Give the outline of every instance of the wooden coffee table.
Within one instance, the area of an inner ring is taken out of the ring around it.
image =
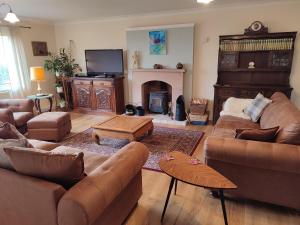
[[[122,139],[127,139],[130,141],[135,141],[142,136],[146,134],[151,135],[153,131],[153,127],[152,118],[146,117],[142,117],[126,116],[123,115],[119,116],[115,116],[103,122],[96,125],[92,126],[93,130],[93,139],[100,145],[100,138],[102,137]]]
[[[189,184],[197,186],[211,189],[219,191],[225,224],[228,225],[226,210],[225,205],[224,195],[223,191],[226,189],[234,189],[238,187],[229,180],[213,169],[206,165],[202,164],[192,165],[191,161],[193,158],[180,152],[175,151],[170,153],[170,157],[174,158],[173,160],[161,159],[159,163],[161,170],[170,176],[171,180],[166,200],[161,218],[161,222],[163,221],[169,199],[174,183],[175,181],[175,193],[176,195],[177,183],[178,180]]]

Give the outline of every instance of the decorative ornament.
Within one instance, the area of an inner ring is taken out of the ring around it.
[[[163,69],[163,66],[160,64],[154,64],[153,68],[156,69]]]
[[[248,68],[251,69],[255,69],[255,62],[249,62],[249,64]]]
[[[183,69],[183,67],[184,67],[182,63],[179,62],[176,66],[177,69]]]
[[[132,56],[132,68],[134,69],[138,69],[139,67],[139,56],[138,51],[134,51],[133,55]]]

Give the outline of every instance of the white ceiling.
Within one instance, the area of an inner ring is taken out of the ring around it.
[[[53,22],[79,20],[84,20],[96,18],[103,18],[121,16],[136,14],[145,14],[162,12],[167,11],[182,10],[207,8],[233,6],[281,2],[285,2],[289,0],[216,0],[208,5],[199,4],[194,0],[0,0],[0,2],[5,2],[9,3],[16,14],[21,17],[26,17],[34,19],[41,19],[53,21]],[[0,9],[0,14],[3,14],[4,9]]]

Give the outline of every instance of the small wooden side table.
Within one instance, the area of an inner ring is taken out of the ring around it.
[[[238,187],[229,180],[213,169],[206,165],[201,163],[194,165],[191,162],[193,158],[178,151],[173,151],[175,152],[170,153],[170,157],[175,158],[171,160],[161,159],[159,163],[161,170],[171,177],[171,180],[166,200],[161,218],[161,222],[163,222],[164,217],[172,189],[175,181],[175,193],[176,195],[177,180],[181,181],[185,183],[190,184],[195,186],[207,188],[219,191],[220,197],[223,213],[225,225],[228,225],[226,210],[225,205],[224,195],[223,191],[227,189],[234,189]]]
[[[49,109],[46,111],[51,112],[53,103],[53,94],[47,94],[45,95],[33,95],[27,96],[28,99],[32,99],[34,102],[35,107],[39,114],[43,113],[42,112],[40,104],[40,100],[45,99],[47,99],[49,102]]]

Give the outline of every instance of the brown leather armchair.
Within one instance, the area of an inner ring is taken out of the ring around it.
[[[34,116],[33,111],[34,103],[32,100],[26,99],[0,99],[0,121],[4,122],[8,122],[15,126],[21,133],[25,133],[27,129],[27,121],[29,121]]]

